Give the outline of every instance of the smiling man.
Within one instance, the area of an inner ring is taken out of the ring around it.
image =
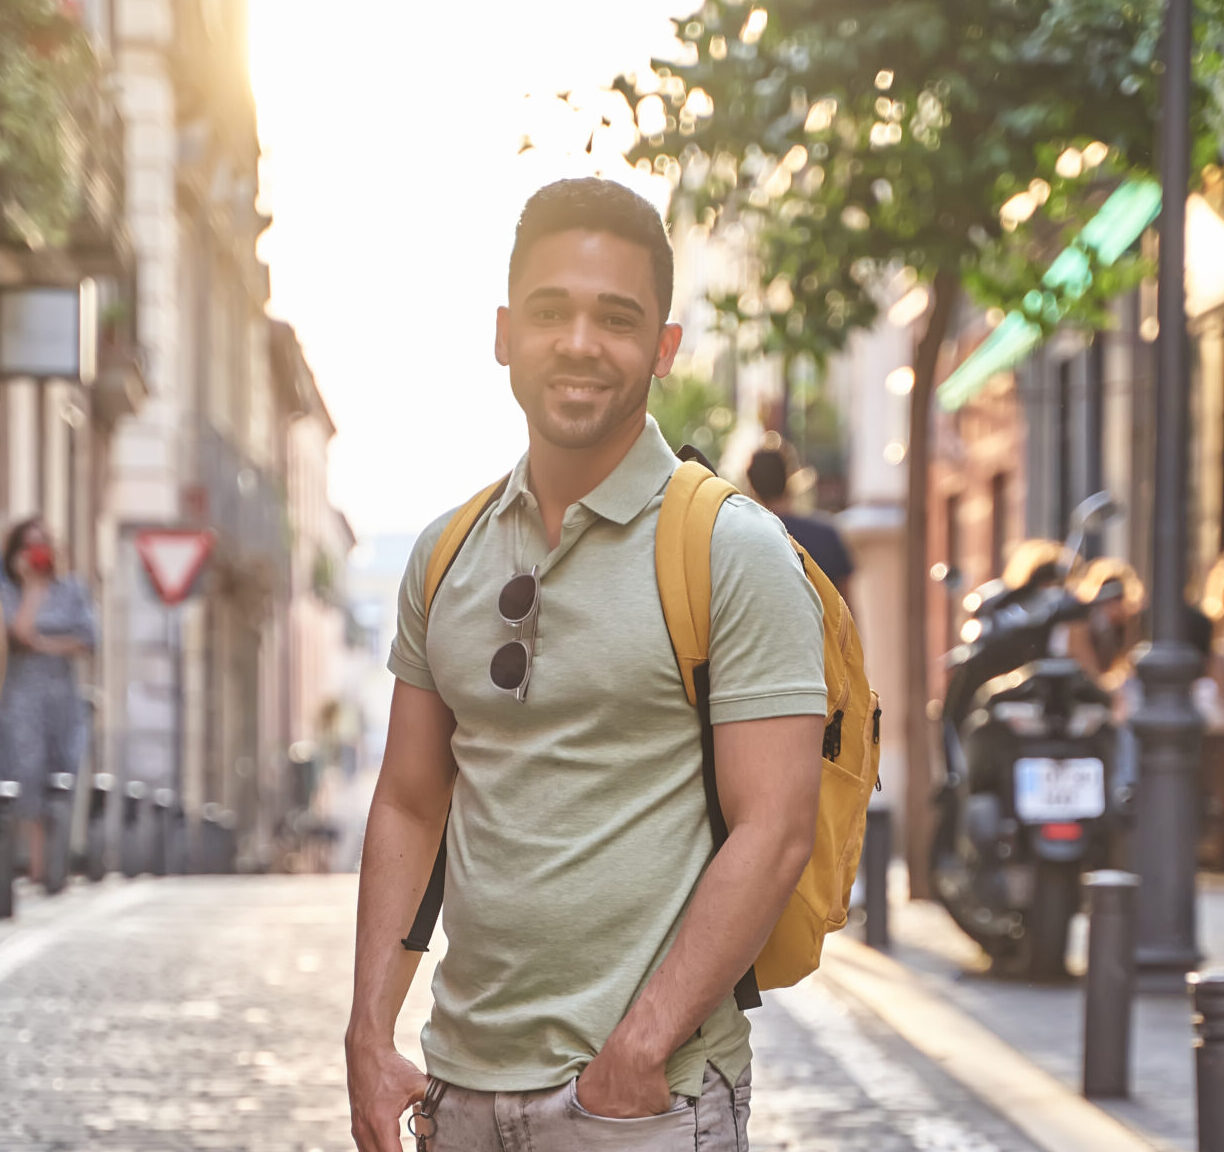
[[[682,332],[669,322],[674,263],[662,222],[649,203],[615,183],[588,178],[549,185],[527,201],[510,260],[508,304],[497,311],[495,351],[528,422],[529,448],[458,554],[425,616],[425,569],[450,513],[423,532],[407,565],[389,667],[397,678],[382,769],[371,808],[361,869],[353,1010],[346,1039],[354,1136],[362,1152],[400,1149],[400,1116],[414,1104],[426,1113],[412,1124],[432,1152],[744,1152],[750,1090],[749,1025],[732,990],[758,954],[810,853],[816,809],[825,700],[819,602],[777,520],[747,498],[733,496],[721,507],[711,546],[711,700],[718,793],[730,835],[716,854],[706,813],[699,719],[686,698],[660,606],[654,567],[654,533],[665,487],[677,462],[646,410],[652,379],[670,371]],[[428,1071],[414,1067],[394,1049],[394,1025],[420,958],[400,945],[419,907],[442,835],[447,843],[444,924],[448,947],[435,972],[433,1010],[421,1036]]]

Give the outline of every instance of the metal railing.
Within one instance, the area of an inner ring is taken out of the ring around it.
[[[125,124],[110,89],[108,75],[102,74],[84,91],[77,93],[69,103],[62,130],[68,135],[71,175],[77,191],[78,212],[70,236],[73,246],[109,248],[123,229],[125,186]]]
[[[198,420],[189,431],[195,468],[196,507],[190,511],[194,518],[217,533],[217,556],[226,564],[266,583],[270,591],[282,591],[288,588],[290,565],[290,538],[284,485],[278,476],[258,466],[208,421]]]

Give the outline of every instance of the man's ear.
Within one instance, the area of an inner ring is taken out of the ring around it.
[[[661,378],[666,376],[671,370],[681,342],[683,334],[681,325],[673,323],[668,323],[663,326],[659,337],[653,369],[654,376]]]
[[[510,320],[508,307],[501,306],[497,309],[495,341],[495,356],[499,364],[507,367],[509,363],[510,346],[509,325]]]

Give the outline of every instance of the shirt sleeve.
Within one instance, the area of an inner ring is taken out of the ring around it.
[[[733,496],[725,502],[716,521],[711,552],[712,584],[710,660],[712,723],[802,714],[825,715],[827,694],[823,662],[823,607],[816,591],[807,578],[779,520],[747,497]]]
[[[425,574],[430,555],[452,513],[448,513],[431,524],[415,541],[399,588],[396,630],[386,666],[397,678],[411,685],[429,691],[436,691],[436,686],[429,666],[426,647],[426,622],[424,602]]]

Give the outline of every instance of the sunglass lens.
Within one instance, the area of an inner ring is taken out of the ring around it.
[[[491,662],[490,673],[493,683],[499,688],[509,691],[517,690],[525,679],[528,662],[528,653],[524,644],[518,640],[508,642],[496,651]]]
[[[537,584],[534,576],[530,574],[521,574],[512,578],[502,589],[499,599],[499,612],[505,620],[514,623],[522,622],[530,613],[535,601]]]

